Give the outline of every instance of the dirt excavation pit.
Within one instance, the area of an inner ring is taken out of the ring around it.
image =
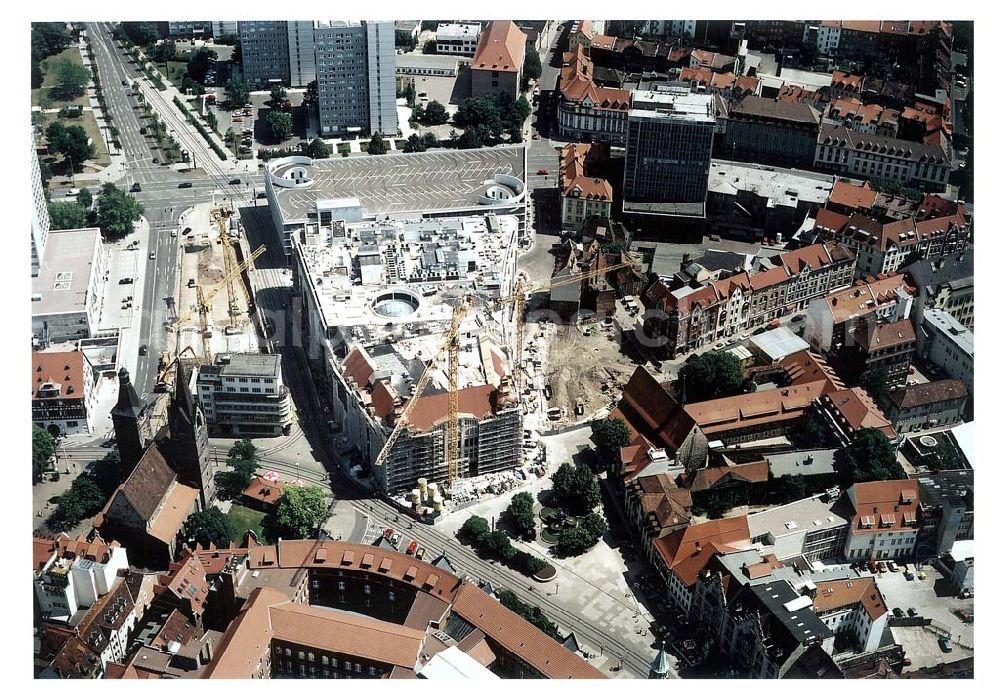
[[[585,327],[567,326],[556,326],[554,332],[547,331],[548,355],[545,379],[551,391],[546,407],[558,407],[563,409],[569,420],[589,417],[616,398],[636,367],[620,350],[611,330],[603,328],[597,323]],[[578,417],[575,413],[578,404],[583,406],[583,414]]]

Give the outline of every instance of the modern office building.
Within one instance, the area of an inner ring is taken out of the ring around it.
[[[95,336],[104,300],[105,289],[109,276],[109,253],[102,244],[100,228],[55,230],[48,234],[46,259],[41,263],[37,276],[32,278],[32,334],[34,343],[41,346]]]
[[[440,54],[471,56],[475,55],[481,31],[481,25],[477,23],[463,24],[459,23],[439,24],[436,33],[436,52]]]
[[[279,436],[291,422],[291,402],[288,390],[283,384],[281,372],[281,356],[277,354],[216,354],[214,364],[200,367],[197,373],[197,395],[202,405],[210,430],[233,436]]]
[[[917,333],[918,350],[922,357],[936,364],[946,372],[949,377],[961,380],[965,385],[970,395],[974,395],[974,339],[973,332],[964,326],[952,315],[940,309],[932,309],[924,312],[924,320]]]
[[[238,21],[211,21],[213,39],[223,36],[238,36]]]
[[[669,89],[662,91],[635,91],[632,96],[632,106],[628,114],[624,182],[624,212],[637,214],[696,217],[704,217],[715,124],[714,96],[702,94],[693,94],[685,89]]]
[[[318,84],[320,127],[323,135],[345,134],[350,132],[396,134],[398,129],[395,101],[395,32],[392,22],[331,22],[317,22],[314,31],[316,77]]]
[[[203,39],[211,35],[212,29],[214,22],[210,21],[172,21],[168,23],[168,30],[169,36],[174,37],[190,39]]]
[[[36,151],[35,142],[33,136],[31,154],[31,177],[33,205],[32,209],[31,232],[31,245],[32,277],[37,276],[40,270],[50,227],[50,221]]]
[[[316,59],[314,39],[314,23],[310,21],[286,22],[287,26],[288,60],[289,70],[288,83],[293,86],[306,86],[311,82],[317,79],[316,70]]]

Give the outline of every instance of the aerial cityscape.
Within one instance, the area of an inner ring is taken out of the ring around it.
[[[36,679],[428,679],[451,685],[466,679],[968,679],[974,677],[973,22],[942,20],[452,20],[31,22],[31,207],[33,672]]]

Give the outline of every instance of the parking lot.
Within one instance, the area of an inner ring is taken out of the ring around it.
[[[956,609],[973,610],[974,599],[961,599],[954,595],[946,577],[933,566],[927,565],[920,569],[926,574],[926,579],[907,581],[903,571],[876,574],[876,582],[889,609],[900,608],[905,614],[909,608],[914,608],[919,616],[931,619],[931,627],[913,626],[891,628],[894,638],[902,646],[914,669],[962,659],[972,655],[974,643],[974,625],[962,621],[955,613]],[[949,632],[954,651],[948,653],[942,652],[938,639],[943,632]]]

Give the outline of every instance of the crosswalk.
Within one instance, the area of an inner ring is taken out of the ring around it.
[[[90,438],[86,438],[82,435],[75,436],[71,439],[64,440],[59,446],[62,449],[70,449],[82,447],[89,447],[100,446],[109,441],[114,440],[114,431],[111,430],[98,437]]]

